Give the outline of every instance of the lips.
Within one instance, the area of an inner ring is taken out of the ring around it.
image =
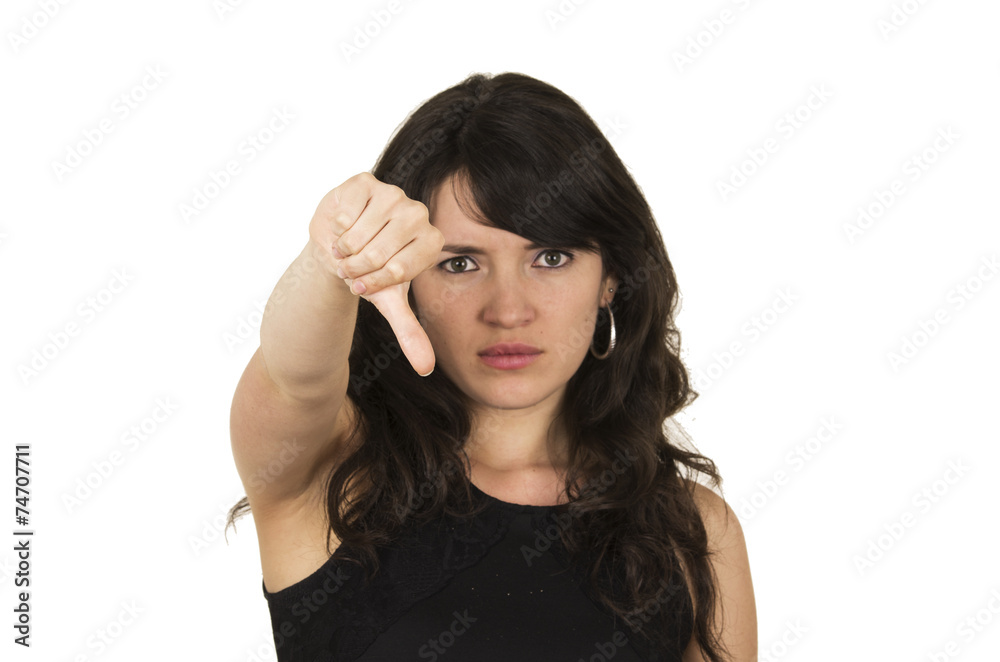
[[[478,354],[484,356],[511,355],[529,355],[541,353],[541,350],[533,346],[521,343],[498,343],[487,348]]]

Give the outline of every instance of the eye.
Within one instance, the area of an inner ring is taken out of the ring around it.
[[[458,256],[444,260],[437,266],[448,273],[467,273],[479,270],[478,267],[470,269],[469,265],[475,265],[474,259],[470,256]],[[567,251],[552,249],[548,249],[539,254],[545,264],[545,268],[555,269],[565,267],[574,257],[573,253]],[[567,258],[560,263],[560,256],[564,256]]]
[[[571,252],[559,250],[551,249],[543,252],[540,256],[545,256],[546,259],[543,260],[549,268],[560,268],[566,266],[574,257]],[[555,261],[558,262],[560,255],[566,256],[567,260],[560,264],[553,264],[551,260],[546,258],[555,257]]]
[[[438,266],[448,273],[464,273],[470,271],[474,271],[479,269],[468,269],[467,267],[470,262],[471,258],[470,256],[457,256],[443,261]],[[445,265],[457,266],[457,269],[451,269],[445,268]],[[473,260],[471,264],[475,264]]]

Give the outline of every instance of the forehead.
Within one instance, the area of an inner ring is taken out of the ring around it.
[[[430,223],[444,234],[447,244],[473,244],[484,247],[509,245],[520,247],[527,243],[526,239],[514,233],[486,225],[467,215],[463,208],[474,214],[478,211],[469,191],[462,181],[453,175],[445,180],[432,192],[428,206]],[[456,196],[461,196],[461,207]]]
[[[428,206],[432,224],[440,228],[437,221],[464,220],[469,220],[459,206],[455,196],[462,196],[464,206],[475,208],[467,189],[462,182],[452,175],[441,182],[437,187],[432,190]]]

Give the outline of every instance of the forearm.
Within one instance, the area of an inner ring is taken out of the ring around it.
[[[271,379],[286,393],[305,399],[320,398],[332,393],[343,371],[347,370],[358,307],[358,298],[336,274],[334,265],[325,257],[311,239],[300,254],[287,269],[273,290],[264,311],[260,331],[262,356]]]

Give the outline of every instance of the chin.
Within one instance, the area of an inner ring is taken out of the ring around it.
[[[543,384],[537,381],[529,383],[520,383],[515,386],[509,381],[483,388],[481,381],[478,388],[472,389],[464,389],[471,399],[482,406],[498,409],[509,410],[523,409],[537,405],[553,395],[557,389],[556,385],[547,383]],[[513,376],[505,376],[505,380],[512,380],[518,378]]]

